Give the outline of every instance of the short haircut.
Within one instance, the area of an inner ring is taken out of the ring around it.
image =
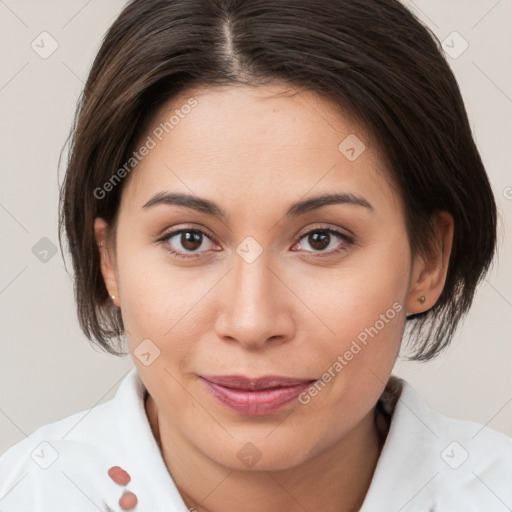
[[[430,360],[449,344],[457,326],[470,307],[477,286],[487,271],[495,252],[497,212],[493,193],[473,137],[459,88],[434,34],[397,0],[133,0],[128,3],[108,31],[96,57],[77,106],[59,207],[59,240],[62,250],[62,232],[66,235],[74,269],[74,288],[80,325],[88,339],[114,354],[122,354],[112,341],[122,341],[124,330],[120,309],[113,306],[103,280],[93,226],[96,217],[102,217],[115,228],[121,195],[126,179],[112,184],[107,195],[95,193],[128,161],[150,119],[169,100],[190,88],[243,84],[251,86],[279,83],[314,92],[350,113],[376,139],[386,163],[386,174],[398,191],[405,209],[407,233],[413,255],[428,255],[433,246],[433,220],[438,211],[448,211],[454,218],[454,237],[445,286],[437,302],[428,310],[407,319],[413,360]]]

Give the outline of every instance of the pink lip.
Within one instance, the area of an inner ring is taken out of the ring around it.
[[[256,378],[250,378],[238,375],[228,376],[205,376],[201,377],[209,392],[218,400],[232,410],[245,415],[259,416],[276,412],[309,387],[314,380],[298,379],[276,376],[268,376]]]

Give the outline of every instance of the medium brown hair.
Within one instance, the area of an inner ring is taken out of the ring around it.
[[[445,286],[439,299],[429,310],[408,319],[410,341],[415,351],[410,359],[427,360],[438,354],[449,343],[458,324],[470,307],[476,287],[492,262],[496,241],[496,205],[486,172],[474,141],[459,88],[435,36],[397,0],[130,0],[105,36],[78,103],[59,208],[59,243],[65,230],[75,274],[75,294],[80,325],[86,336],[109,352],[120,354],[111,341],[122,340],[124,329],[120,310],[113,306],[103,280],[93,226],[96,217],[102,217],[114,228],[125,179],[100,199],[94,194],[128,159],[153,114],[174,96],[196,86],[218,86],[238,83],[254,86],[278,82],[313,91],[350,112],[379,141],[392,181],[402,198],[412,254],[428,254],[433,244],[433,220],[437,211],[448,211],[454,218],[454,237]]]

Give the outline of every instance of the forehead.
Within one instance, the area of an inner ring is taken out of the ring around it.
[[[142,206],[149,194],[171,189],[206,196],[212,193],[232,201],[234,196],[257,197],[264,201],[282,202],[288,193],[295,198],[311,191],[319,193],[342,187],[345,192],[351,192],[386,187],[382,160],[373,137],[340,107],[310,91],[294,89],[284,85],[277,85],[253,87],[237,86],[189,89],[164,105],[152,119],[138,147],[150,138],[154,141],[153,147],[137,166],[123,195],[129,203]]]
[[[344,133],[357,133],[369,143],[369,136],[356,121],[337,105],[311,91],[301,90],[284,85],[249,86],[235,85],[231,86],[193,89],[178,96],[163,106],[151,124],[156,126],[169,120],[176,113],[180,118],[172,129],[174,141],[184,151],[201,149],[212,150],[208,143],[212,140],[219,151],[235,151],[242,146],[247,153],[260,153],[263,147],[265,151],[274,150],[284,153],[287,148],[294,149],[296,153],[301,148],[320,148],[338,151],[336,140]],[[185,106],[193,100],[197,105],[190,109]],[[326,139],[326,134],[333,136]]]

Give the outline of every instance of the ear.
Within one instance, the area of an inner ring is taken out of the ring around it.
[[[407,307],[407,315],[416,314],[426,311],[435,305],[441,294],[445,284],[453,240],[454,223],[453,218],[449,213],[444,211],[436,214],[435,221],[435,232],[434,249],[433,253],[428,256],[420,257],[416,258],[413,265]]]
[[[115,252],[113,246],[108,238],[108,225],[104,219],[98,217],[95,220],[94,226],[95,236],[100,255],[100,263],[102,275],[109,294],[114,304],[118,307],[120,307],[120,302],[118,290],[118,285],[115,267]]]

